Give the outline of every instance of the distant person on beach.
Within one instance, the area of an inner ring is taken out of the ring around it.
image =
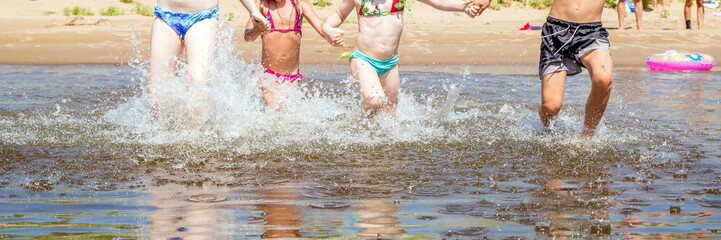
[[[609,50],[608,33],[601,23],[602,11],[604,7],[604,0],[554,0],[547,21],[543,26],[539,71],[541,79],[541,106],[539,112],[540,120],[546,128],[552,128],[552,121],[560,112],[562,105],[566,77],[580,73],[583,67],[588,69],[591,80],[591,91],[585,107],[584,127],[581,135],[587,138],[593,135],[605,111],[610,94],[613,77],[613,66]]]
[[[703,28],[703,24],[705,11],[703,3],[703,0],[687,0],[685,1],[684,12],[684,16],[686,27],[686,29],[691,29],[691,9],[693,5],[694,1],[696,3],[697,11],[697,26],[699,30]]]
[[[313,9],[312,5],[305,0],[260,0],[259,4],[261,12],[265,13],[265,17],[270,21],[271,28],[266,30],[254,23],[252,17],[247,23],[244,37],[245,41],[253,41],[260,37],[262,38],[262,52],[261,63],[264,68],[264,74],[259,81],[263,92],[263,99],[266,105],[277,110],[281,110],[281,104],[277,98],[277,91],[283,86],[298,86],[303,76],[300,72],[299,63],[303,16],[318,33],[323,36],[322,28],[323,22]]]
[[[208,115],[209,93],[205,92],[210,64],[214,56],[218,25],[218,0],[158,0],[154,10],[155,18],[152,24],[150,54],[150,78],[147,85],[147,91],[150,96],[150,104],[154,110],[158,110],[158,99],[155,93],[166,84],[168,79],[175,77],[176,66],[181,53],[185,51],[188,73],[187,86],[193,93],[192,99],[187,99],[185,110],[186,125],[193,127],[198,127],[206,122]],[[241,0],[250,13],[256,25],[267,26],[268,22],[260,12],[252,0]]]
[[[643,3],[641,0],[634,0],[632,4],[633,6],[633,12],[635,13],[636,21],[636,26],[637,30],[641,30],[642,28]],[[619,31],[625,29],[624,22],[627,7],[626,0],[618,0],[617,8],[618,18],[619,23],[618,27]]]
[[[403,26],[403,14],[407,6],[406,0],[343,0],[340,4],[339,9],[328,18],[323,26],[323,30],[327,38],[334,46],[344,46],[343,31],[338,28],[348,16],[354,12],[358,15],[358,34],[355,47],[349,61],[352,76],[356,79],[363,99],[361,105],[365,116],[372,117],[382,110],[391,116],[395,116],[400,84],[398,63],[399,59],[398,52]],[[471,17],[479,15],[481,11],[487,7],[489,0],[476,3],[458,0],[418,0],[421,2],[443,11],[463,11]]]

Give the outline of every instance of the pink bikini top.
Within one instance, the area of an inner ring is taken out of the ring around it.
[[[270,5],[270,1],[272,0],[268,0],[267,3],[268,9],[266,15],[266,17],[269,21],[271,25],[271,30],[274,31],[279,31],[283,32],[292,31],[297,31],[302,32],[302,15],[300,15],[296,4],[294,0],[290,0],[295,11],[296,18],[295,21],[294,27],[291,29],[277,29],[274,24],[274,22],[271,16]]]

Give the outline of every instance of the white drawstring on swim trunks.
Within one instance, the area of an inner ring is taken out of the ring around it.
[[[568,40],[559,48],[557,50],[553,55],[559,54],[557,53],[566,46],[569,42],[573,40],[573,38],[577,32],[578,28],[579,30],[580,25],[578,25]],[[544,36],[540,37],[543,38],[549,37],[551,36],[568,31],[570,29],[571,25],[569,24],[567,28],[561,31],[557,32]]]

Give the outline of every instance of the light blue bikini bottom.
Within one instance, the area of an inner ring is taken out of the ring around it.
[[[376,71],[379,77],[387,72],[397,64],[399,60],[399,56],[397,55],[389,59],[385,60],[379,60],[366,55],[356,49],[355,48],[350,58],[356,58],[361,59],[365,61],[371,65]]]
[[[155,16],[161,19],[172,28],[174,29],[181,39],[185,39],[184,38],[187,32],[193,25],[201,21],[212,18],[219,18],[218,9],[220,8],[216,7],[200,11],[188,13],[176,12],[168,11],[156,5],[154,11]]]

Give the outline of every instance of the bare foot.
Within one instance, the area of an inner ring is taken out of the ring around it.
[[[583,140],[589,140],[595,134],[595,130],[586,128],[585,127],[581,134],[580,138]]]

